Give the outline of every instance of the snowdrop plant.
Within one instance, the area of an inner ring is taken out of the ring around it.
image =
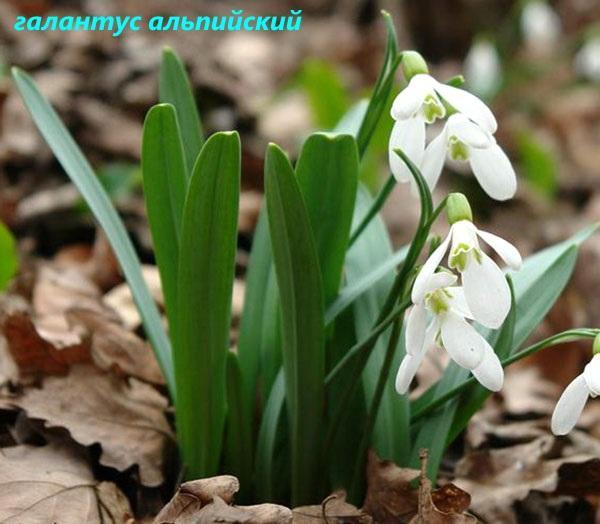
[[[239,500],[284,501],[295,505],[317,503],[335,488],[346,488],[353,501],[360,504],[368,449],[403,466],[417,466],[421,447],[429,448],[429,473],[434,479],[446,448],[460,434],[490,393],[501,386],[504,367],[536,351],[565,340],[595,337],[598,329],[571,330],[523,348],[524,343],[564,289],[573,270],[580,244],[596,229],[592,227],[521,262],[518,252],[507,242],[475,227],[466,198],[454,193],[434,205],[430,189],[435,181],[426,166],[440,163],[437,147],[468,159],[492,196],[505,198],[514,194],[513,171],[504,155],[497,171],[478,169],[478,155],[487,154],[487,163],[501,156],[492,137],[498,124],[484,103],[458,86],[442,83],[429,76],[425,60],[413,51],[398,51],[392,19],[384,13],[388,36],[381,72],[369,99],[357,102],[335,129],[312,133],[305,141],[294,164],[275,143],[266,148],[264,171],[265,202],[254,234],[245,280],[245,300],[237,338],[231,338],[231,300],[236,267],[237,227],[241,180],[241,141],[236,131],[205,135],[184,65],[172,50],[165,50],[159,75],[160,103],[149,109],[144,124],[141,155],[144,198],[165,300],[168,331],[142,277],[138,257],[120,216],[66,127],[27,73],[14,69],[14,81],[36,125],[106,233],[132,291],[149,340],[161,365],[174,408],[182,477],[195,478],[230,472],[240,478]],[[379,212],[396,180],[392,176],[374,198],[361,182],[361,160],[377,128],[385,120],[400,63],[409,85],[395,99],[391,114],[396,121],[390,142],[391,169],[400,182],[411,179],[421,206],[420,220],[408,245],[395,252]],[[445,348],[453,360],[440,379],[415,398],[396,392],[394,371],[400,367],[396,389],[405,394],[427,349],[434,344]],[[450,233],[419,270],[432,228],[447,207]],[[435,146],[425,147],[425,126],[445,117],[448,125]],[[484,251],[478,240],[490,245],[512,269],[506,277]],[[448,269],[439,266],[449,249]]]

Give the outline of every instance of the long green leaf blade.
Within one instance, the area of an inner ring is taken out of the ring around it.
[[[0,221],[0,292],[4,291],[12,278],[16,274],[18,267],[18,256],[15,239],[9,229]]]
[[[26,106],[39,130],[68,176],[78,189],[106,234],[124,273],[141,316],[146,333],[151,343],[168,385],[173,399],[175,398],[175,381],[169,340],[163,327],[160,315],[141,273],[140,262],[124,226],[109,198],[83,154],[53,108],[39,91],[31,77],[17,68],[13,68],[13,78]]]
[[[187,177],[179,128],[174,107],[168,103],[153,106],[148,113],[144,124],[142,144],[142,168],[145,203],[164,295],[167,314],[172,332],[174,330],[177,290],[177,280],[182,217],[186,191]]]
[[[187,171],[191,175],[197,157],[204,142],[201,122],[191,85],[183,63],[173,49],[166,47],[163,51],[159,79],[159,96],[161,102],[171,104],[175,107],[181,131],[186,161]]]
[[[342,272],[348,241],[352,219],[357,188],[359,163],[356,142],[350,135],[342,135],[315,133],[308,138],[303,146],[296,167],[298,182],[303,195],[315,240],[322,276],[325,304],[330,303],[336,296],[341,282]]]
[[[303,504],[316,500],[316,482],[319,477],[319,448],[323,414],[325,361],[324,344],[323,293],[317,252],[307,211],[293,170],[286,155],[276,146],[272,144],[267,149],[265,168],[265,189],[273,254],[281,303],[283,361],[286,385],[286,397],[290,421],[292,460],[292,501],[294,505]]]
[[[231,302],[237,244],[237,221],[240,186],[240,142],[237,132],[216,133],[208,139],[201,152],[191,177],[185,204],[182,226],[178,283],[177,331],[174,341],[174,358],[177,381],[178,402],[176,415],[178,436],[188,476],[192,478],[215,475],[219,467],[226,410],[226,361],[229,344]]]

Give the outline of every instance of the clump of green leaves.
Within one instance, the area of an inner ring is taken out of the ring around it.
[[[236,132],[221,132],[205,138],[187,75],[179,58],[169,48],[164,52],[160,75],[160,103],[149,110],[144,124],[142,154],[143,190],[164,294],[169,327],[168,336],[141,275],[139,261],[123,225],[101,184],[73,139],[28,75],[18,69],[13,72],[15,82],[36,124],[108,236],[141,313],[147,335],[165,375],[176,411],[177,436],[186,478],[195,478],[230,472],[240,477],[244,498],[314,504],[333,489],[344,487],[357,502],[362,494],[366,453],[369,448],[401,465],[416,465],[420,448],[430,448],[429,472],[434,478],[445,450],[490,394],[470,378],[468,371],[451,364],[437,383],[413,401],[396,394],[391,373],[405,353],[402,321],[419,257],[427,244],[430,229],[446,202],[434,209],[430,192],[417,167],[398,150],[415,179],[421,203],[421,220],[410,245],[394,253],[379,210],[395,184],[391,177],[374,200],[359,181],[360,164],[388,106],[396,70],[401,61],[391,21],[387,15],[388,39],[382,68],[371,97],[351,108],[331,133],[315,133],[306,140],[295,165],[275,143],[268,146],[265,156],[265,203],[255,232],[246,281],[246,297],[237,347],[231,349],[229,335],[237,237],[237,219],[240,188],[240,139]],[[520,349],[563,290],[573,270],[580,243],[592,233],[591,229],[531,257],[512,279],[514,305],[501,330],[480,330],[506,365],[561,338]],[[570,338],[595,336],[595,330],[569,331]]]

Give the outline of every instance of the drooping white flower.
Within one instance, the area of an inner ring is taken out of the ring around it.
[[[521,14],[521,28],[526,45],[533,51],[540,54],[547,54],[552,51],[559,39],[561,31],[561,21],[559,16],[549,4],[543,0],[530,0],[524,7]]]
[[[515,172],[508,157],[498,145],[494,137],[482,127],[461,113],[457,113],[450,116],[440,134],[430,142],[425,151],[421,165],[421,171],[430,188],[435,187],[448,154],[452,159],[469,162],[472,170],[479,183],[489,196],[497,200],[506,200],[512,198],[515,194],[517,185]]]
[[[564,435],[570,432],[577,422],[589,397],[595,397],[600,395],[600,354],[595,354],[591,360],[584,369],[583,373],[576,377],[567,387],[562,394],[556,406],[552,416],[551,425],[552,432],[557,435]]]
[[[389,157],[391,171],[398,181],[403,182],[412,180],[410,173],[403,162],[393,151],[397,148],[403,150],[412,161],[418,166],[421,162],[425,148],[425,125],[433,123],[437,119],[446,117],[446,110],[445,101],[456,110],[464,114],[490,133],[494,133],[498,127],[494,116],[490,110],[479,98],[464,90],[441,83],[425,72],[412,76],[407,87],[398,94],[392,105],[391,116],[396,121],[389,142]]]
[[[498,52],[493,43],[486,39],[479,39],[474,42],[465,58],[464,65],[464,74],[467,87],[478,95],[485,98],[490,97],[496,94],[502,82],[502,71],[500,59]]]
[[[575,57],[575,67],[578,74],[582,77],[587,79],[592,82],[600,82],[600,36],[595,36],[590,39],[580,48]]]
[[[424,283],[422,294],[418,297],[408,315],[406,326],[406,354],[398,370],[395,383],[396,389],[400,394],[406,393],[429,347],[438,342],[458,365],[470,370],[483,386],[493,391],[501,389],[503,381],[503,369],[497,356],[489,344],[473,327],[467,320],[473,318],[465,299],[463,289],[454,285],[457,280],[457,276],[446,271],[430,274]]]
[[[522,260],[518,251],[512,244],[493,234],[479,230],[468,218],[453,223],[446,238],[431,255],[422,268],[415,281],[412,292],[413,303],[420,303],[427,292],[430,279],[443,259],[450,246],[449,266],[459,272],[466,302],[475,320],[484,326],[494,329],[501,327],[510,309],[511,301],[510,289],[502,271],[494,261],[480,248],[478,237],[490,246],[503,260],[510,267],[516,270],[520,268]]]

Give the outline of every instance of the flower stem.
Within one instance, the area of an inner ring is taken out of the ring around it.
[[[506,367],[540,350],[560,344],[585,338],[594,338],[600,331],[599,329],[583,328],[568,330],[554,335],[513,354],[505,359],[501,362],[502,366]],[[411,417],[411,423],[418,421],[434,411],[441,407],[447,402],[463,392],[470,386],[476,382],[475,377],[471,376],[466,380],[433,401],[420,410],[415,412]]]

